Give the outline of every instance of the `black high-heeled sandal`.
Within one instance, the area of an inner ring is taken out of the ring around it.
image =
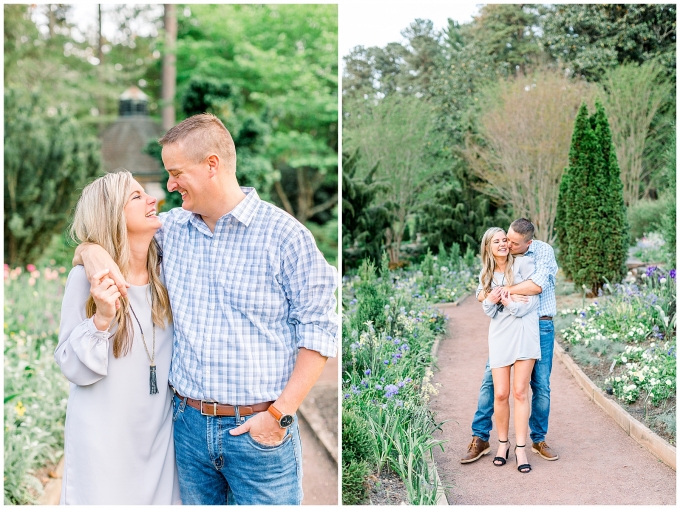
[[[518,465],[517,470],[521,473],[529,473],[532,469],[530,464],[526,463],[527,464]],[[516,453],[516,449],[519,448],[524,448],[526,444],[524,445],[516,445],[515,448],[516,461],[518,464],[518,461]]]
[[[492,461],[495,466],[502,466],[506,464],[506,460],[508,459],[509,455],[509,448],[510,446],[508,445],[506,450],[506,454],[505,458],[498,456],[494,457]],[[504,441],[499,441],[499,443],[508,443],[508,440]],[[496,463],[498,461],[501,463]]]

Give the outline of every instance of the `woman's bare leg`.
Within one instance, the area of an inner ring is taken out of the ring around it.
[[[505,442],[508,440],[510,410],[509,405],[510,383],[510,366],[491,369],[494,387],[494,416],[496,423],[498,434],[498,440]],[[505,458],[507,449],[509,444],[500,443],[498,449],[496,456]]]
[[[515,362],[514,367],[513,392],[514,402],[514,420],[517,445],[526,445],[526,439],[528,432],[528,424],[530,412],[530,402],[528,398],[528,394],[529,384],[535,360],[532,359],[528,360],[519,360]],[[525,448],[517,448],[516,452],[518,464],[524,464],[528,463]]]

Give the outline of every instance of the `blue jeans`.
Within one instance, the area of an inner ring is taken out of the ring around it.
[[[531,377],[530,385],[532,392],[531,416],[529,421],[530,435],[532,442],[537,443],[545,440],[548,430],[548,422],[550,410],[550,377],[551,373],[554,347],[554,325],[552,320],[539,320],[540,336],[541,360],[535,363]],[[479,394],[477,411],[474,416],[472,424],[472,435],[488,442],[492,425],[492,417],[494,410],[494,391],[491,371],[488,360]]]
[[[296,415],[293,425],[287,429],[282,444],[274,446],[263,445],[253,440],[248,432],[234,437],[228,432],[246,421],[253,416],[216,417],[204,416],[175,395],[173,401],[174,438],[181,498],[183,505],[274,505],[278,504],[299,505],[302,500],[302,461],[300,439]]]

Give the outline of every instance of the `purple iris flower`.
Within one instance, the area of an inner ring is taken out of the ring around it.
[[[675,279],[676,275],[676,269],[671,269],[669,273],[669,275],[671,279]]]
[[[390,384],[385,387],[385,397],[389,399],[396,395],[399,391],[399,389],[396,385]]]
[[[372,370],[369,369],[365,370],[364,374],[367,376],[370,376],[371,375],[371,371]]]

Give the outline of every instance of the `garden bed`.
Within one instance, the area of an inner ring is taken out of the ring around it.
[[[403,493],[393,475],[402,481],[409,505],[436,505],[439,486],[434,463],[429,461],[434,447],[441,447],[441,442],[433,437],[440,425],[428,407],[429,398],[438,391],[432,382],[433,346],[446,330],[445,317],[434,307],[434,303],[452,301],[476,287],[475,271],[464,258],[447,256],[436,258],[428,254],[419,266],[391,271],[385,259],[378,276],[374,267],[365,263],[356,275],[343,278],[343,429],[347,424],[357,430],[367,429],[366,447],[347,443],[343,430],[343,503],[401,503]],[[352,462],[364,461],[368,468],[364,482],[367,493],[350,501],[344,496],[346,481],[358,467],[349,467]],[[345,422],[346,416],[351,416],[352,422]]]
[[[66,278],[66,268],[46,267],[39,269],[29,265],[27,270],[5,266],[4,337],[4,504],[33,504],[41,496],[50,472],[63,454],[65,413],[69,385],[52,357],[57,344],[61,305]]]
[[[676,445],[676,388],[675,271],[665,271],[656,267],[642,268],[638,274],[632,272],[627,281],[619,285],[606,285],[604,294],[591,300],[570,292],[564,282],[558,290],[558,315],[555,320],[558,342],[594,384],[602,390],[608,398],[616,401],[633,417],[648,427],[671,444]]]

